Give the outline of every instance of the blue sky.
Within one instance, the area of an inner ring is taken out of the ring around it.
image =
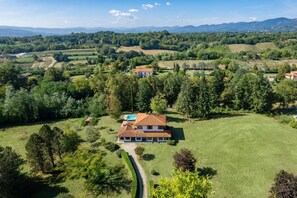
[[[227,22],[250,21],[280,17],[297,18],[297,0],[200,0],[0,0],[0,25],[40,27],[129,27],[152,26],[198,25],[205,24],[215,24]]]

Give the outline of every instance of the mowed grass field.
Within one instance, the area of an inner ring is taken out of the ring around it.
[[[277,48],[273,42],[265,42],[263,43],[259,43],[255,45],[241,44],[234,44],[228,45],[228,46],[232,53],[237,53],[241,51],[250,51],[259,52],[263,51],[267,49],[277,49]]]
[[[147,55],[156,55],[166,53],[176,53],[176,51],[170,50],[162,50],[158,49],[154,50],[144,50],[139,47],[141,46],[126,47],[122,46],[116,50],[118,51],[117,52],[123,51],[125,52],[130,51],[134,50],[132,51],[142,52]]]
[[[228,115],[224,118],[215,119],[204,121],[197,121],[191,122],[184,120],[179,114],[168,114],[169,125],[175,127],[174,134],[180,137],[177,146],[171,146],[164,144],[156,143],[142,144],[145,149],[145,153],[154,155],[155,159],[148,161],[142,160],[141,162],[149,178],[157,182],[160,177],[168,177],[172,176],[173,162],[172,156],[182,148],[186,148],[190,149],[198,160],[198,167],[210,167],[217,170],[217,174],[212,180],[215,193],[210,197],[220,198],[224,197],[233,198],[254,198],[267,197],[275,176],[281,169],[297,174],[297,146],[296,142],[297,136],[297,130],[285,125],[281,124],[273,118],[262,115],[250,114]],[[159,172],[161,176],[152,176],[150,173],[153,169]]]
[[[0,146],[9,146],[13,148],[17,153],[21,154],[24,159],[26,159],[26,155],[25,146],[31,134],[38,132],[43,124],[48,124],[53,127],[55,126],[59,127],[64,130],[69,127],[79,129],[78,133],[84,140],[86,137],[85,128],[81,127],[80,124],[82,119],[69,119],[65,120],[40,123],[33,124],[31,125],[15,126],[4,128],[0,128]],[[57,196],[61,192],[54,187],[60,187],[65,188],[63,192],[68,191],[72,195],[78,198],[86,198],[92,196],[88,195],[84,189],[84,183],[83,179],[79,180],[70,180],[52,185],[52,188],[42,188],[32,196],[35,198],[52,198]],[[116,125],[114,120],[108,117],[105,117],[99,122],[98,127],[102,127],[106,129],[100,130],[101,135],[109,141],[116,142],[115,134],[110,133],[109,130],[110,128],[116,131],[120,125],[118,122]],[[115,153],[112,153],[104,149],[103,149],[108,155],[104,158],[108,165],[113,165],[120,164],[124,165],[121,159],[118,158]],[[132,196],[125,191],[121,195],[116,194],[107,196],[100,196],[106,198],[128,198]],[[24,173],[30,171],[28,164],[25,164],[23,168]],[[81,147],[88,146],[84,142]],[[128,170],[127,171],[127,176],[130,177]]]
[[[154,155],[154,159],[148,161],[142,160],[141,162],[146,172],[149,179],[153,179],[156,183],[162,177],[171,177],[173,168],[173,161],[172,156],[182,148],[186,148],[190,149],[198,160],[197,167],[210,167],[217,170],[217,174],[212,180],[215,193],[211,197],[217,198],[226,197],[230,198],[247,197],[252,198],[267,197],[275,176],[281,169],[297,174],[297,146],[296,142],[297,138],[297,130],[280,123],[273,118],[264,115],[250,114],[227,114],[210,120],[202,121],[189,121],[185,119],[180,115],[174,112],[168,112],[168,125],[174,128],[173,132],[175,137],[180,141],[176,146],[170,146],[164,143],[144,143],[138,144],[145,147],[145,153]],[[0,130],[0,145],[5,146],[11,146],[19,153],[25,156],[25,145],[29,137],[32,133],[37,132],[43,123],[30,125],[10,127]],[[108,141],[116,142],[116,134],[120,124],[110,117],[106,116],[99,119],[98,127],[103,127],[100,134]],[[67,188],[71,194],[77,197],[86,197],[83,188],[83,181],[79,180],[74,180],[58,184]],[[48,123],[52,126],[57,126],[64,129],[69,126],[74,127],[79,127],[81,119],[70,119]],[[108,154],[107,159],[112,164],[121,162],[114,153]],[[159,172],[161,176],[153,176],[149,173],[153,169]],[[42,189],[36,197],[43,197],[44,193],[51,193]],[[113,197],[130,197],[127,193],[120,195],[116,195]],[[82,130],[78,132],[85,139],[85,132]],[[27,165],[24,170],[29,170]]]

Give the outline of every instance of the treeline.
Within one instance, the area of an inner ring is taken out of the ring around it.
[[[288,80],[283,80],[284,73],[288,71],[287,65],[280,67],[279,76],[279,81],[274,92],[268,80],[263,75],[261,71],[243,69],[236,64],[229,67],[225,70],[216,69],[209,77],[202,73],[193,77],[188,77],[185,70],[180,70],[177,66],[173,72],[159,77],[152,76],[148,78],[139,79],[137,75],[130,75],[119,73],[107,73],[101,72],[99,68],[93,75],[72,80],[65,75],[66,71],[58,68],[50,68],[44,73],[37,73],[30,77],[25,77],[21,75],[21,69],[15,66],[9,62],[0,65],[0,121],[2,124],[7,123],[24,123],[44,120],[77,117],[81,117],[87,115],[98,117],[108,114],[118,119],[123,111],[136,111],[147,112],[152,111],[152,107],[151,102],[154,97],[154,106],[160,106],[160,104],[165,104],[174,105],[182,113],[191,117],[207,118],[212,113],[226,109],[242,110],[253,111],[259,113],[270,112],[273,103],[280,103],[285,106],[294,102],[297,98],[297,82]]]
[[[79,33],[61,36],[50,36],[46,37],[40,36],[25,37],[19,38],[0,38],[0,48],[0,52],[5,53],[37,52],[49,50],[82,49],[80,48],[95,48],[99,45],[112,45],[116,47],[123,46],[139,46],[143,49],[164,49],[180,51],[180,52],[188,50],[202,43],[219,43],[220,45],[235,44],[249,44],[253,45],[262,42],[273,42],[280,48],[285,48],[296,49],[296,41],[297,37],[296,33],[194,33],[182,34],[170,33],[166,31],[162,31],[160,32],[153,32],[133,34],[133,33],[128,34],[109,32],[101,32],[89,34],[83,33]]]

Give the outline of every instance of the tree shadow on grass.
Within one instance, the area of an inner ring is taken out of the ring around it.
[[[212,114],[210,117],[210,119],[215,119],[230,118],[235,117],[246,116],[246,114],[242,113],[215,113],[217,114]]]
[[[217,170],[216,170],[211,167],[201,167],[203,168],[199,168],[197,169],[199,176],[205,177],[212,178],[217,175]]]
[[[150,161],[154,159],[155,159],[155,155],[153,154],[144,154],[143,156],[142,154],[142,159],[146,161]]]
[[[69,191],[67,188],[41,180],[42,179],[28,179],[22,187],[23,196],[20,197],[27,197],[46,198],[53,198],[62,193],[68,193]]]
[[[183,123],[187,121],[187,120],[188,119],[175,117],[167,116],[167,120],[168,122]]]

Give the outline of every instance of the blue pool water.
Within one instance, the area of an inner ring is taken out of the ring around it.
[[[125,115],[124,118],[125,120],[130,121],[135,121],[137,117],[136,115]]]

